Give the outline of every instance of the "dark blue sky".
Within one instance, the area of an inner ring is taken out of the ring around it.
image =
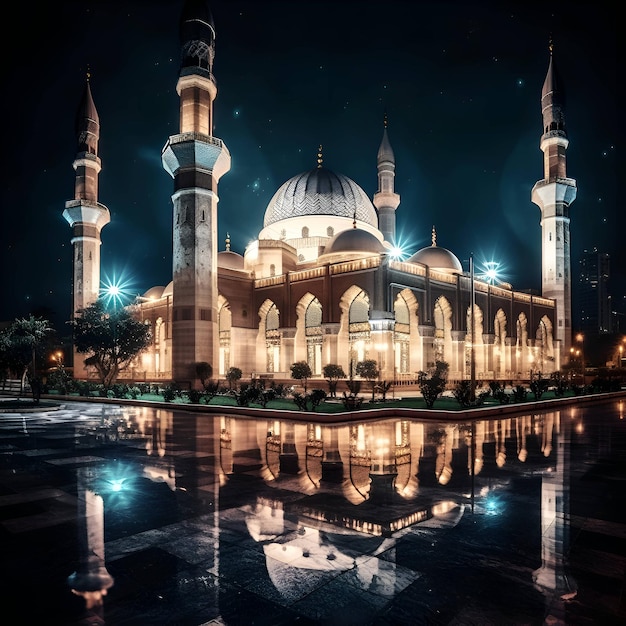
[[[371,197],[377,188],[376,158],[385,110],[389,120],[389,136],[396,155],[396,190],[402,197],[396,220],[410,253],[428,244],[433,223],[437,228],[438,244],[452,250],[461,259],[500,259],[514,288],[540,290],[540,210],[530,202],[530,189],[542,175],[540,94],[548,63],[548,42],[552,33],[557,63],[567,94],[568,175],[578,181],[578,197],[571,207],[572,269],[575,283],[580,252],[596,247],[611,254],[613,300],[622,302],[626,293],[623,211],[617,211],[617,146],[621,129],[616,112],[616,12],[603,3],[411,2],[244,2],[210,1],[217,31],[215,73],[219,91],[215,106],[215,135],[224,140],[232,155],[232,169],[219,181],[219,249],[229,231],[234,251],[241,252],[261,229],[264,211],[275,190],[288,178],[315,166],[318,145],[323,144],[324,165],[354,179]],[[175,0],[122,2],[64,1],[47,4],[35,21],[26,2],[12,21],[23,36],[3,43],[5,99],[10,111],[4,135],[3,221],[0,252],[6,296],[0,303],[0,320],[8,320],[45,306],[58,324],[69,318],[71,303],[71,229],[62,216],[65,201],[73,198],[74,117],[88,67],[101,125],[100,201],[111,210],[112,221],[102,231],[102,277],[127,276],[134,294],[171,280],[171,177],[162,169],[160,153],[169,135],[178,133],[178,17],[182,3]]]

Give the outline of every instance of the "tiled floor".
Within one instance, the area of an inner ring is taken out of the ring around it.
[[[269,410],[258,420],[137,407],[73,403],[42,413],[0,413],[0,547],[2,558],[2,612],[10,624],[198,625],[203,624],[461,625],[626,624],[626,427],[623,417],[626,397],[530,415],[463,423],[411,420],[319,425],[278,420]]]

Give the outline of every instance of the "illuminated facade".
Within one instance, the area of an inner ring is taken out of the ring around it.
[[[450,380],[470,379],[473,367],[477,380],[526,380],[534,372],[550,373],[560,368],[564,337],[555,331],[568,290],[542,297],[516,291],[508,284],[493,285],[474,278],[451,251],[438,245],[434,226],[431,243],[404,262],[394,258],[396,213],[401,201],[394,184],[396,161],[385,124],[377,157],[378,189],[372,200],[355,181],[324,167],[321,147],[315,167],[288,180],[278,189],[265,210],[263,229],[242,255],[230,251],[230,239],[222,252],[217,239],[217,182],[230,168],[230,156],[223,142],[212,135],[213,105],[217,92],[212,73],[216,31],[209,10],[200,3],[187,3],[181,21],[182,65],[177,88],[180,98],[180,133],[169,138],[162,155],[164,167],[173,178],[173,280],[148,289],[135,305],[136,314],[152,326],[153,343],[133,370],[123,375],[136,380],[169,380],[196,385],[194,362],[210,362],[215,376],[223,377],[231,366],[240,368],[245,376],[290,379],[290,365],[297,361],[308,361],[314,376],[321,376],[324,364],[340,364],[348,376],[362,359],[376,359],[382,380],[414,380],[418,372],[433,367],[436,361],[448,362]],[[551,177],[540,185],[544,190],[571,184],[559,176],[555,183]],[[560,156],[565,139],[542,139],[542,147],[554,144]],[[533,201],[540,196],[536,184]]]

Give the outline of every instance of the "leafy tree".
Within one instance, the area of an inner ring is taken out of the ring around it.
[[[372,392],[372,402],[375,400],[375,381],[379,375],[379,371],[377,361],[372,359],[366,359],[356,364],[356,374],[364,378],[370,383]]]
[[[442,394],[445,389],[447,381],[447,376],[449,365],[445,362],[441,361],[437,361],[434,370],[427,372],[422,371],[418,372],[418,384],[425,401],[427,408],[432,408],[437,398]]]
[[[0,338],[0,358],[3,368],[19,376],[21,380],[21,393],[23,393],[24,383],[28,376],[34,401],[38,403],[41,390],[41,382],[37,370],[37,356],[46,343],[46,339],[53,330],[48,320],[31,315],[27,318],[16,319],[2,334]]]
[[[208,380],[212,379],[213,369],[212,367],[207,361],[195,362],[195,371],[197,378],[201,381],[202,387],[206,389],[206,385]]]
[[[322,369],[324,377],[327,379],[329,390],[330,397],[335,398],[336,396],[336,391],[338,380],[346,377],[343,369],[341,365],[335,364],[327,364]]]
[[[309,365],[306,361],[299,361],[291,364],[291,376],[293,379],[302,380],[305,394],[306,394],[307,390],[307,383],[308,379],[312,376],[312,371]]]
[[[136,357],[150,345],[151,335],[149,326],[136,319],[126,308],[116,309],[112,312],[108,311],[103,301],[100,299],[92,304],[78,311],[74,319],[68,323],[72,326],[74,346],[77,352],[88,355],[84,362],[86,366],[95,370],[106,392],[116,380],[120,372],[127,368]]]
[[[233,383],[235,383],[242,378],[242,370],[237,367],[230,367],[226,374],[226,378],[229,384],[229,389],[232,390]]]

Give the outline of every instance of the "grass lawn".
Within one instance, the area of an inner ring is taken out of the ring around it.
[[[427,408],[424,400],[421,396],[416,397],[394,398],[388,396],[387,401],[377,400],[371,403],[371,396],[362,393],[363,401],[360,409],[389,408],[393,407],[402,408],[414,408],[423,409]],[[321,403],[314,411],[318,413],[334,413],[345,412],[346,410],[340,397]],[[433,409],[452,411],[460,411],[464,409],[454,397],[444,396],[437,399],[434,404]],[[279,398],[268,402],[265,408],[269,410],[273,409],[278,410],[295,411],[299,410],[292,398]],[[238,406],[235,398],[225,395],[216,395],[207,404],[211,406]],[[137,400],[148,402],[164,402],[163,395],[147,393],[137,395]],[[169,403],[174,406],[189,405],[189,399],[184,397],[177,397]],[[534,395],[529,391],[526,400],[519,402],[511,402],[511,404],[528,404],[535,401]],[[481,406],[500,406],[499,402],[492,398],[487,398]],[[541,400],[548,400],[556,397],[553,391],[542,393]],[[263,408],[261,404],[251,402],[248,407],[255,408]],[[574,391],[568,390],[562,397],[574,397]],[[206,405],[206,401],[203,397],[199,404]],[[129,395],[124,399],[130,399]]]

